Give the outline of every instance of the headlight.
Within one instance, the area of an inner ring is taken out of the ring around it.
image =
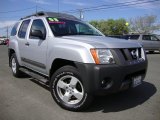
[[[109,49],[90,49],[91,53],[96,64],[115,64],[115,61],[111,52]]]
[[[142,47],[141,50],[141,57],[144,61],[146,59],[145,56],[145,51]]]

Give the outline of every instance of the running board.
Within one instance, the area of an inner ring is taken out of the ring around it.
[[[45,76],[39,74],[39,73],[33,71],[26,68],[20,68],[20,72],[21,71],[34,78],[38,80],[38,82],[40,82],[48,85],[49,83],[49,81],[47,77],[43,77]]]

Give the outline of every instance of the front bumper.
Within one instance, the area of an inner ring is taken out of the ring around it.
[[[105,94],[117,92],[121,90],[128,89],[130,86],[131,88],[132,78],[140,75],[142,77],[142,81],[144,79],[147,71],[147,60],[139,62],[134,62],[133,64],[127,65],[129,64],[123,65],[103,65],[89,64],[79,63],[75,63],[77,68],[80,73],[82,77],[82,81],[84,85],[86,92],[93,94]],[[105,85],[101,84],[105,81]]]

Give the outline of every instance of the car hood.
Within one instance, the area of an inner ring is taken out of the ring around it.
[[[124,39],[119,39],[113,38],[102,36],[84,36],[76,35],[74,36],[64,36],[61,38],[65,39],[70,40],[70,42],[74,41],[73,44],[76,40],[78,42],[85,43],[89,44],[95,47],[96,48],[129,48],[142,47],[137,43],[133,43],[135,42],[128,41]]]

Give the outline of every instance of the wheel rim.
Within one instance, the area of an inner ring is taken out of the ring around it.
[[[16,69],[16,63],[15,58],[12,58],[12,69],[13,73],[17,73],[16,72],[17,67]]]
[[[76,78],[76,77],[69,75],[65,75],[67,76],[63,76],[62,79],[61,77],[57,83],[57,87],[56,88],[58,95],[62,101],[68,104],[75,104],[79,103],[82,99],[84,95],[84,90],[82,84],[79,79]]]

